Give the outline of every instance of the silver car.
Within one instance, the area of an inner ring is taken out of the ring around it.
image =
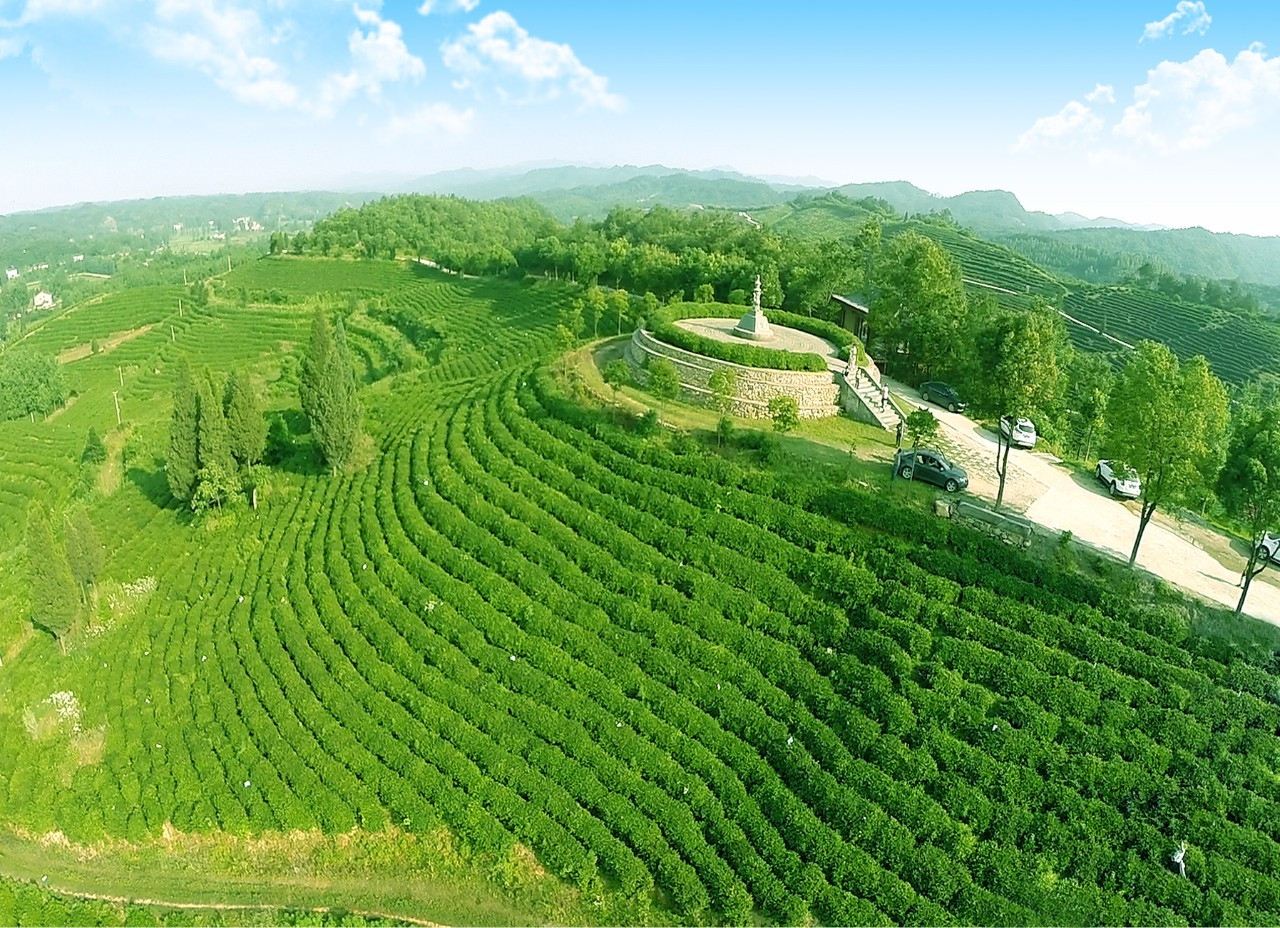
[[[1098,462],[1095,472],[1097,478],[1109,491],[1112,496],[1135,499],[1141,496],[1141,485],[1139,477],[1136,471],[1130,467],[1125,468],[1123,473],[1117,473],[1113,466],[1111,461],[1103,459]]]

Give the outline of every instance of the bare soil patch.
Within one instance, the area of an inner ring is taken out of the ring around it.
[[[145,334],[154,328],[154,324],[148,324],[136,329],[115,333],[104,339],[99,341],[99,353],[105,353],[130,340]],[[92,356],[92,341],[65,350],[56,357],[60,363],[66,364]]]

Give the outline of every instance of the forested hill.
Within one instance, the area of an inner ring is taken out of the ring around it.
[[[170,197],[82,204],[43,210],[0,215],[0,265],[24,271],[31,266],[46,263],[55,265],[69,262],[74,255],[111,256],[130,250],[149,251],[167,242],[179,227],[232,233],[241,219],[240,227],[257,223],[264,231],[301,228],[346,205],[358,205],[374,198],[379,194],[352,192],[288,192],[227,195]]]
[[[684,174],[663,176],[638,176],[623,182],[601,186],[575,188],[559,191],[543,191],[530,195],[562,221],[570,222],[577,218],[603,219],[614,206],[648,207],[659,205],[680,209],[722,208],[753,211],[758,208],[785,202],[794,196],[793,192],[781,191],[763,182],[724,178],[713,179]]]
[[[1123,255],[1128,261],[1151,262],[1176,270],[1179,274],[1214,279],[1224,279],[1275,286],[1280,284],[1280,237],[1262,237],[1211,232],[1202,228],[1145,231],[1120,228],[1092,228],[1058,231],[1030,236],[1019,236],[1008,243],[1019,250],[1037,248],[1064,253],[1069,249],[1085,249],[1108,255]]]
[[[775,183],[729,171],[690,171],[650,165],[600,168],[569,166],[536,169],[521,173],[454,171],[422,177],[398,187],[405,192],[454,194],[476,199],[528,197],[542,204],[560,221],[601,220],[614,206],[693,208],[724,208],[746,211],[755,219],[759,209],[806,202],[833,192],[850,201],[878,200],[899,213],[910,215],[942,214],[982,236],[1003,242],[1049,268],[1097,283],[1118,282],[1146,262],[1181,276],[1280,285],[1280,237],[1258,237],[1215,233],[1202,229],[1166,230],[1144,228],[1113,219],[1027,210],[1013,193],[1002,190],[971,191],[949,197],[934,195],[906,181],[852,184],[831,188]]]
[[[467,274],[565,277],[653,295],[655,300],[744,303],[757,274],[762,278],[765,305],[804,313],[827,312],[831,294],[875,290],[881,239],[887,252],[899,237],[924,236],[950,255],[976,302],[993,299],[1006,308],[1022,310],[1039,299],[1076,320],[1068,332],[1080,347],[1108,353],[1146,338],[1163,342],[1184,358],[1203,354],[1222,378],[1240,384],[1269,372],[1280,349],[1280,325],[1258,313],[1251,294],[1212,282],[1161,273],[1136,276],[1118,286],[1094,285],[1053,273],[1007,247],[987,241],[939,215],[905,218],[877,199],[855,201],[830,193],[757,210],[749,217],[736,210],[617,207],[601,221],[563,224],[531,199],[484,202],[452,197],[401,196],[341,211],[317,224],[311,233],[273,239],[273,250],[383,258],[412,255]]]

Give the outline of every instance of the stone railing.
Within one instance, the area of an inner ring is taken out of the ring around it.
[[[878,367],[870,355],[864,353],[864,363],[858,366],[863,370],[865,376],[867,376],[879,387],[882,382],[882,375]]]
[[[648,331],[636,329],[624,354],[638,382],[647,384],[648,374],[645,368],[650,358],[659,357],[670,360],[676,369],[684,398],[705,405],[712,405],[713,398],[708,386],[711,375],[718,369],[727,368],[735,371],[738,379],[738,393],[730,413],[745,418],[768,418],[768,402],[776,396],[789,395],[796,399],[801,418],[821,418],[837,415],[840,410],[840,387],[836,377],[830,372],[783,371],[743,366],[687,351],[658,341]]]

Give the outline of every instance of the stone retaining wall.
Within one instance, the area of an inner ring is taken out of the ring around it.
[[[837,415],[840,411],[840,387],[837,376],[830,372],[783,371],[743,366],[687,351],[658,341],[648,332],[637,328],[624,354],[638,383],[647,384],[648,374],[645,369],[648,359],[655,356],[670,360],[676,368],[680,381],[682,398],[704,405],[714,405],[707,384],[713,372],[722,368],[734,369],[738,377],[738,395],[731,410],[732,414],[744,418],[768,418],[767,402],[778,395],[795,396],[801,418],[821,418]]]

